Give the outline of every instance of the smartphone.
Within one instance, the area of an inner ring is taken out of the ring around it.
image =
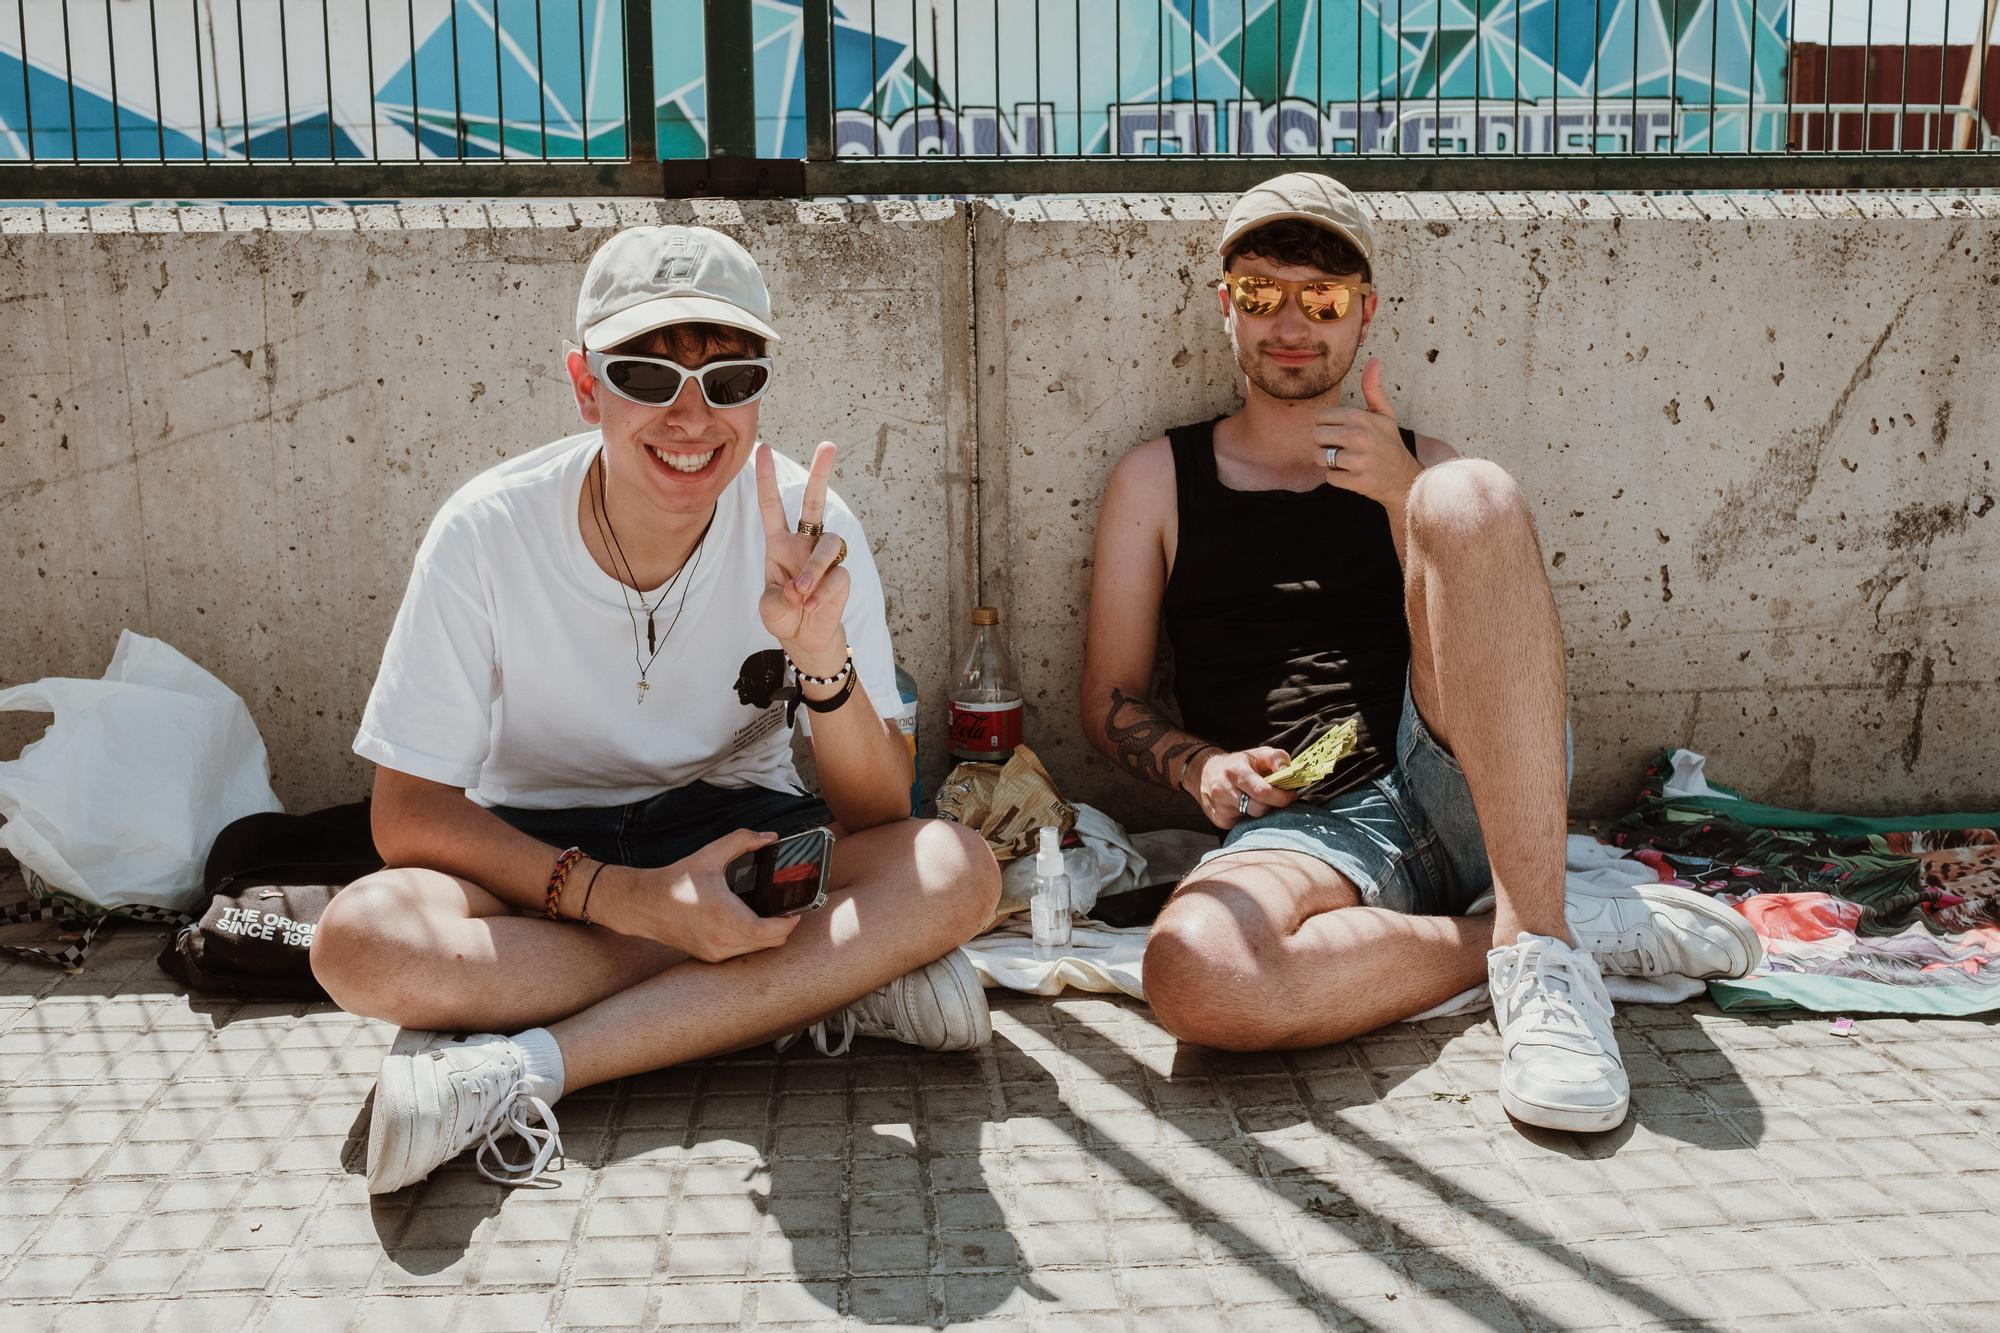
[[[820,908],[826,900],[828,874],[833,838],[826,828],[819,828],[786,837],[731,862],[725,872],[727,885],[760,917],[799,915]]]

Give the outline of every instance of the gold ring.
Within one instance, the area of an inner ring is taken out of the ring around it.
[[[799,521],[797,528],[799,534],[816,540],[824,533],[824,523],[808,521],[802,517]]]
[[[836,535],[836,539],[839,543],[839,549],[829,566],[829,570],[839,566],[844,562],[848,554],[848,546],[844,539]]]

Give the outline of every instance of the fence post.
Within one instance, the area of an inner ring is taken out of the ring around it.
[[[803,14],[803,43],[806,132],[806,156],[808,160],[823,161],[832,159],[835,150],[834,117],[831,59],[833,32],[832,0],[805,0]]]
[[[628,159],[635,163],[650,163],[658,160],[657,129],[654,82],[654,53],[651,0],[624,0],[624,50],[626,73],[626,142]]]
[[[709,157],[756,158],[757,138],[752,5],[742,0],[705,0],[705,70]]]

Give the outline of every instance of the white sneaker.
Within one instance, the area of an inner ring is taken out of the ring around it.
[[[856,1035],[885,1037],[933,1051],[965,1051],[985,1045],[991,1038],[990,1012],[978,974],[962,950],[955,949],[938,960],[895,979],[806,1030],[781,1039],[775,1044],[781,1052],[805,1034],[822,1054],[832,1056],[846,1053]]]
[[[1556,939],[1522,932],[1516,945],[1493,948],[1487,955],[1490,989],[1503,1046],[1500,1091],[1503,1108],[1517,1120],[1550,1130],[1601,1131],[1615,1128],[1626,1117],[1630,1090],[1611,1024],[1612,1008],[1593,957]]]
[[[369,1193],[387,1193],[417,1182],[479,1140],[476,1162],[481,1175],[500,1184],[520,1185],[536,1182],[562,1150],[558,1126],[549,1105],[526,1075],[526,1055],[511,1039],[497,1034],[453,1035],[404,1030],[381,1065],[369,1131],[366,1180]],[[534,1154],[528,1162],[511,1161],[501,1152],[500,1141],[511,1134],[527,1142]]]
[[[399,1028],[389,1052],[389,1056],[414,1056],[449,1045],[464,1043],[470,1034],[420,1029]]]
[[[1757,968],[1763,957],[1762,943],[1748,920],[1730,906],[1692,889],[1660,884],[1607,888],[1572,883],[1565,896],[1566,922],[1577,947],[1593,956],[1604,975],[1647,977],[1677,975],[1698,979],[1743,977]]]

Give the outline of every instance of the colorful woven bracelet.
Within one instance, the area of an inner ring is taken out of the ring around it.
[[[545,896],[545,915],[552,920],[562,920],[559,908],[561,895],[573,867],[585,857],[580,848],[572,846],[559,855],[548,880]]]

